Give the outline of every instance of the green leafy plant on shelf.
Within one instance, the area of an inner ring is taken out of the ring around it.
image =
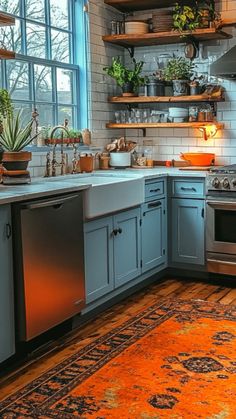
[[[31,134],[33,124],[33,120],[31,120],[23,127],[21,119],[22,111],[18,111],[16,116],[12,115],[8,115],[2,119],[2,132],[0,135],[0,143],[6,151],[14,152],[18,152],[31,143],[38,135],[32,137]]]
[[[210,22],[214,22],[220,18],[215,9],[215,0],[201,0],[199,1],[195,0],[192,6],[177,2],[173,10],[173,28],[178,31],[179,31],[182,36],[184,36],[183,32],[188,31],[192,32],[199,28],[209,27]]]
[[[177,3],[176,4],[173,11],[173,25],[174,29],[178,31],[182,34],[185,31],[193,31],[199,28],[200,24],[200,16],[198,10],[194,7]]]
[[[193,75],[194,65],[191,61],[183,57],[172,58],[172,59],[168,61],[166,68],[163,71],[163,75],[166,82],[172,81],[173,87],[174,96],[188,95],[189,91],[189,81]]]
[[[188,60],[183,57],[176,57],[178,58],[173,58],[169,60],[166,67],[163,71],[163,73],[165,81],[182,80],[190,80],[193,74],[194,67],[195,67],[193,63],[189,60]]]
[[[144,63],[143,61],[137,62],[134,57],[132,60],[133,68],[131,69],[128,68],[121,62],[120,57],[112,57],[112,64],[108,67],[104,67],[103,70],[111,77],[115,80],[118,86],[122,88],[123,92],[127,91],[127,89],[132,93],[136,93],[139,87],[146,83],[146,78],[141,75],[142,70]]]

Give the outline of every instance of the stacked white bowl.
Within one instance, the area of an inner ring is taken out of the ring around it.
[[[170,107],[169,110],[169,120],[172,122],[184,122],[188,120],[188,117],[189,113],[187,108],[174,107]]]

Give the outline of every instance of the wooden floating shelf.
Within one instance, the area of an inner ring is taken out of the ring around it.
[[[8,26],[15,25],[15,18],[12,17],[0,12],[0,27],[4,26]]]
[[[104,0],[104,3],[113,7],[120,11],[125,13],[134,11],[155,9],[171,7],[175,5],[176,4],[176,0],[145,0],[147,1],[141,0]],[[187,4],[191,4],[189,5],[196,3],[196,1],[194,0],[185,0],[184,3]]]
[[[210,126],[215,125],[218,129],[222,129],[225,125],[216,121],[212,121],[210,122],[193,122],[173,123],[169,122],[155,123],[119,123],[121,124],[113,123],[108,123],[106,124],[106,128],[113,129],[136,129],[157,128],[198,128]]]
[[[128,12],[142,10],[147,10],[174,6],[176,2],[176,0],[145,0],[147,1],[141,0],[104,0],[105,4],[112,6],[118,10],[124,12]],[[186,2],[188,3],[192,3],[194,2],[190,0]]]
[[[107,35],[102,37],[103,41],[118,45],[124,47],[132,47],[149,46],[169,44],[182,43],[186,42],[187,37],[191,37],[200,42],[205,41],[212,40],[229,39],[233,36],[216,28],[207,28],[205,29],[197,29],[193,32],[187,31],[183,32],[184,36],[180,36],[179,33],[174,31],[142,34],[141,35],[137,34]]]
[[[15,59],[15,52],[11,51],[10,51],[3,49],[0,48],[0,59]]]
[[[145,96],[129,97],[117,96],[113,97],[109,97],[108,100],[111,103],[125,103],[130,104],[135,103],[139,104],[146,103],[168,103],[191,102],[220,102],[224,101],[224,97],[216,97],[218,98],[202,95],[192,95],[190,96]]]

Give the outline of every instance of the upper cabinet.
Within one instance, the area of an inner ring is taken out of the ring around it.
[[[15,19],[12,17],[6,14],[0,12],[0,27],[6,26],[10,26],[15,25]],[[0,59],[14,59],[15,57],[15,52],[6,50],[7,49],[1,48],[0,49]]]

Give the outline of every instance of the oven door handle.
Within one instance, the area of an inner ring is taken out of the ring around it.
[[[206,203],[209,206],[213,208],[219,209],[223,209],[236,210],[236,202],[230,201],[215,201],[207,200]]]

